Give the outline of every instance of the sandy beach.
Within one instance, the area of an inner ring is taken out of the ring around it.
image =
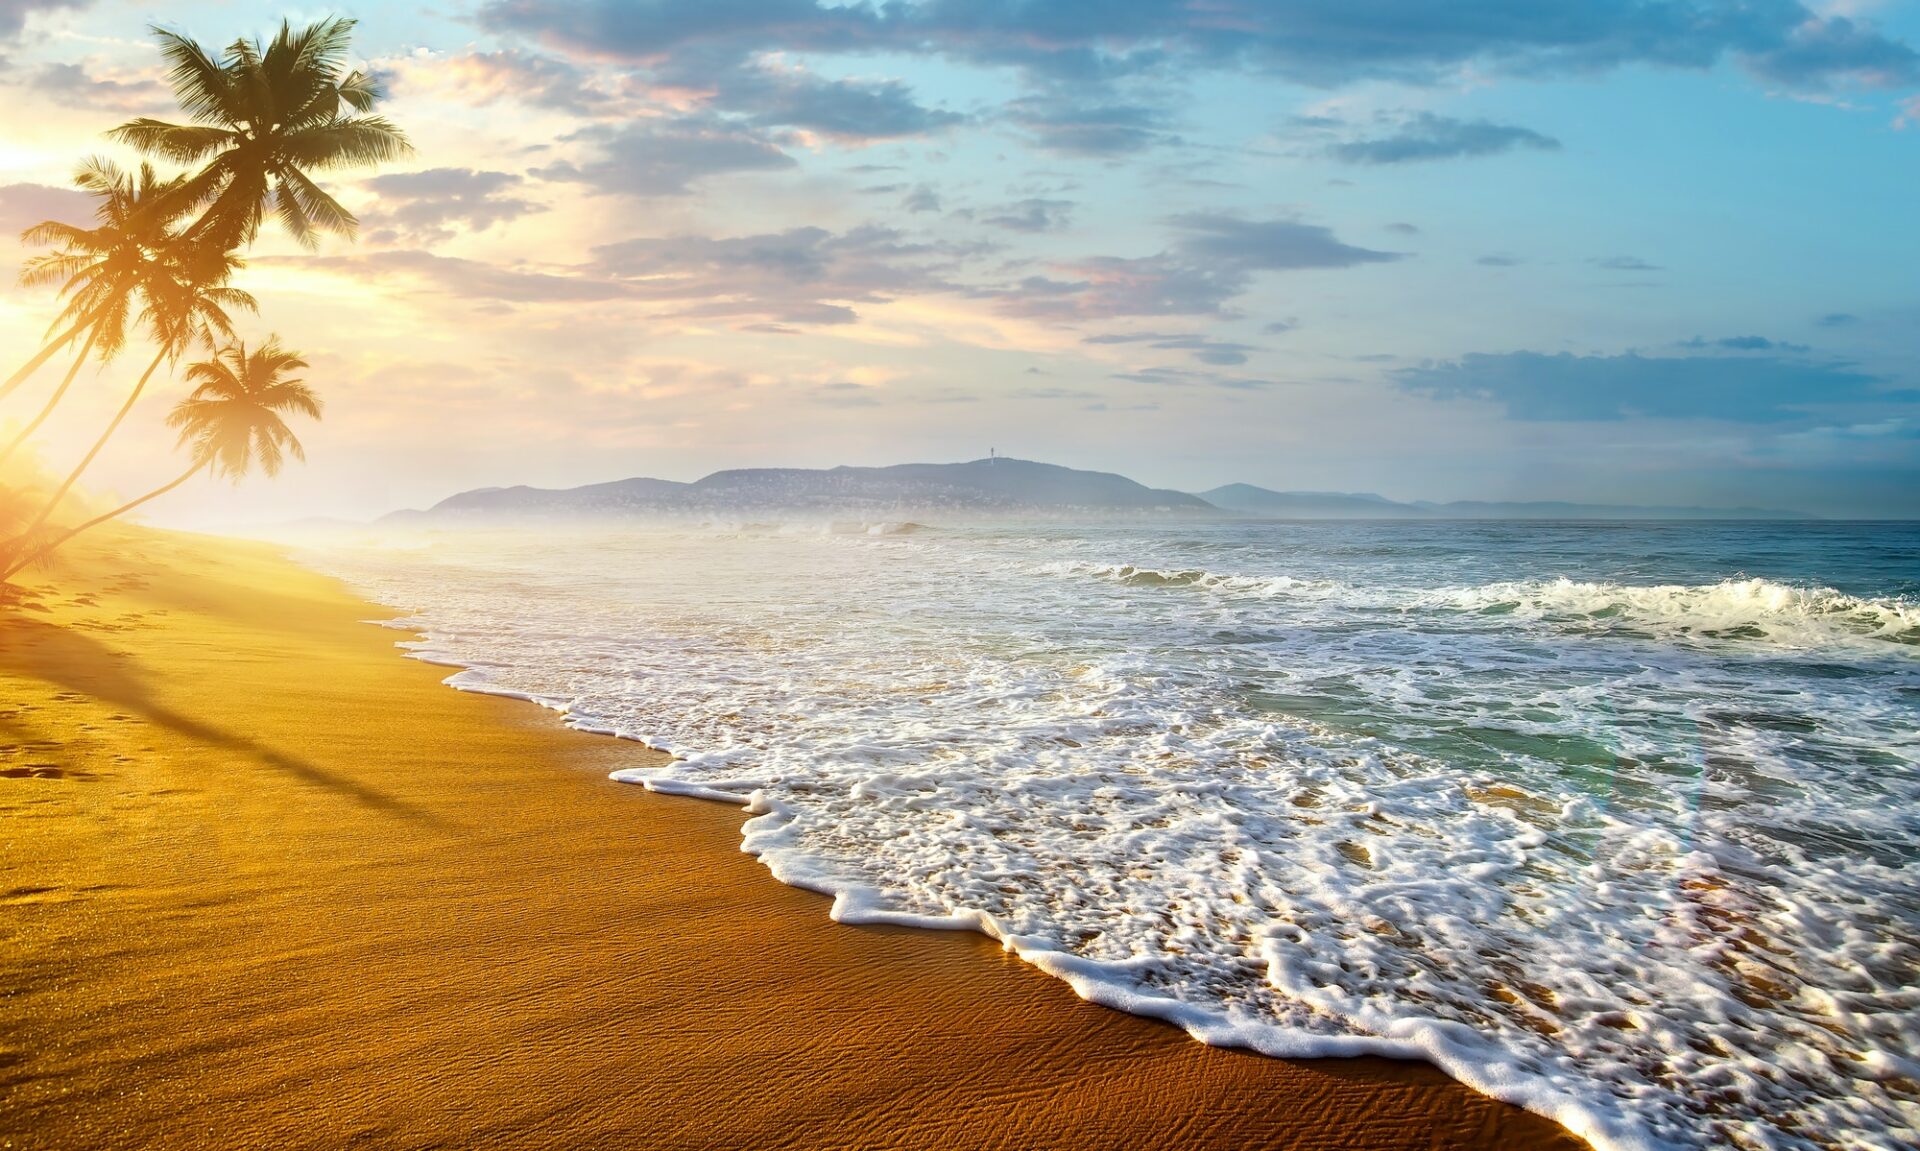
[[[442,670],[400,658],[393,633],[362,622],[385,614],[263,546],[128,529],[100,533],[27,582],[36,594],[0,615],[0,1147],[28,1149],[286,1147],[1008,1147],[1573,1148],[1584,1146],[1547,1121],[1477,1095],[1424,1065],[1372,1060],[1289,1062],[1202,1046],[1173,1028],[1091,1005],[976,935],[834,925],[823,897],[778,885],[739,845],[740,813],[723,805],[654,795],[605,777],[657,753],[568,730],[540,708],[445,689]]]

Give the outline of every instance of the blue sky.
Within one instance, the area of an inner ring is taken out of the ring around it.
[[[271,487],[199,492],[180,518],[197,523],[312,513],[366,515],[485,483],[571,484],[639,474],[688,479],[723,466],[969,459],[989,448],[1197,490],[1230,481],[1394,496],[1773,506],[1833,515],[1920,516],[1920,5],[1891,3],[1298,0],[814,3],[809,0],[501,1],[344,9],[418,154],[384,173],[338,173],[329,185],[363,217],[362,238],[310,253],[268,236],[247,271],[268,326],[310,353],[330,414],[308,437],[312,465]],[[127,115],[170,113],[147,23],[164,23],[216,44],[334,9],[0,0],[0,99],[0,223],[7,233],[76,205],[59,190],[68,169]],[[0,298],[0,340],[25,346],[45,320],[46,300],[12,288]],[[45,449],[66,452],[121,387],[111,368]],[[159,438],[104,473],[129,490],[170,468]]]

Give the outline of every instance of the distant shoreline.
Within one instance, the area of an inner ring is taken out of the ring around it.
[[[424,510],[406,509],[389,513],[376,522],[402,524],[506,516],[675,516],[836,515],[926,519],[949,515],[1051,515],[1343,520],[1442,521],[1448,520],[1817,521],[1818,517],[1778,509],[1592,504],[1557,501],[1396,501],[1369,493],[1277,491],[1239,482],[1196,493],[1150,487],[1121,475],[1003,457],[955,463],[829,468],[753,468],[716,471],[692,483],[637,477],[560,489],[517,486],[476,488],[454,494]]]

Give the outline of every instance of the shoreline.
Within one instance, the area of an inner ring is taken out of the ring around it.
[[[127,529],[77,548],[63,569],[27,581],[59,590],[0,616],[1,844],[0,1147],[335,1146],[355,1138],[376,1146],[999,1146],[1584,1147],[1549,1121],[1474,1093],[1427,1064],[1370,1058],[1291,1061],[1197,1043],[1172,1025],[1094,1005],[980,933],[835,924],[818,894],[776,882],[740,845],[740,810],[615,783],[608,773],[663,760],[634,741],[599,738],[512,699],[443,687],[444,670],[395,652],[392,633],[360,622],[382,612],[268,546]]]

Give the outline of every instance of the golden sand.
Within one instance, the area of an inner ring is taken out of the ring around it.
[[[446,690],[438,670],[397,657],[393,633],[358,622],[382,613],[261,547],[124,528],[77,545],[63,568],[36,576],[33,599],[0,611],[0,1146],[12,1148],[652,1148],[1001,1147],[1580,1148],[1551,1123],[1476,1095],[1424,1065],[1375,1060],[1290,1062],[1201,1046],[1173,1028],[1090,1005],[977,935],[833,925],[824,898],[779,885],[738,848],[739,811],[610,783],[605,773],[654,755],[637,745],[570,732],[538,708]]]

